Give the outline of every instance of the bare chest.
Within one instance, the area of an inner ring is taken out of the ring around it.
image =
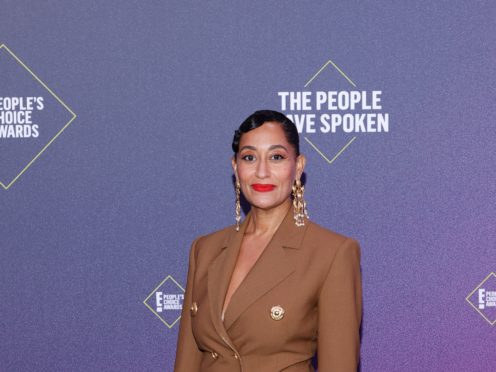
[[[245,238],[240,247],[240,251],[234,268],[231,277],[227,292],[226,292],[222,314],[223,316],[228,306],[233,295],[255,264],[263,252],[270,239],[268,238]]]

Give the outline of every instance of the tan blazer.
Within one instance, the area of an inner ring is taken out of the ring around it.
[[[354,240],[328,230],[308,220],[303,227],[295,226],[291,207],[279,228],[258,260],[234,294],[226,310],[224,322],[221,318],[222,306],[246,226],[251,216],[249,212],[238,233],[232,226],[195,240],[191,249],[186,290],[180,326],[174,372],[305,372],[314,371],[310,361],[317,349],[319,372],[339,372],[356,371],[359,359],[359,329],[361,320],[362,300],[359,244]]]

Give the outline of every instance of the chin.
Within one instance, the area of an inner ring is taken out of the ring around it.
[[[285,200],[261,200],[257,198],[253,198],[249,203],[250,203],[251,207],[253,207],[264,210],[269,210],[278,207],[282,204],[283,204]]]
[[[266,211],[270,210],[276,207],[278,206],[276,205],[263,205],[257,204],[259,205],[253,204],[252,203],[251,207]]]

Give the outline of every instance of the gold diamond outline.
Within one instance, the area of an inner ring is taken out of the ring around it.
[[[304,87],[306,88],[324,69],[326,69],[329,64],[331,64],[352,86],[356,88],[356,84],[336,65],[330,58],[319,70],[317,73],[316,72],[305,85]]]
[[[355,135],[351,140],[347,142],[347,144],[342,147],[340,151],[337,152],[335,156],[331,159],[328,159],[328,157],[312,142],[306,137],[303,138],[315,149],[313,150],[317,151],[324,159],[329,165],[333,163],[346,149],[357,137]]]
[[[492,272],[488,275],[487,275],[485,279],[465,298],[468,303],[493,327],[496,323],[496,318],[494,321],[490,321],[485,315],[485,314],[480,311],[469,299],[492,275],[496,278],[496,273]]]
[[[42,149],[21,171],[21,172],[16,175],[11,182],[6,185],[0,180],[0,185],[7,191],[27,170],[41,155],[61,133],[78,117],[51,89],[18,57],[4,44],[0,44],[0,50],[4,49],[13,57],[16,62],[20,65],[44,88],[73,116],[55,135]]]
[[[330,165],[336,160],[357,137],[355,136],[342,147],[334,156],[331,160],[313,143],[308,139],[305,135],[304,138],[319,155],[324,158],[325,161]],[[356,89],[356,84],[334,63],[330,58],[307,82],[304,86],[305,89],[318,75],[320,75],[323,70],[326,69],[330,63],[339,73],[342,76]]]
[[[185,290],[177,281],[176,281],[172,275],[167,275],[167,277],[158,284],[150,293],[143,302],[144,305],[156,316],[170,329],[178,322],[181,317],[181,315],[179,315],[177,319],[171,324],[170,324],[161,317],[147,302],[152,295],[168,280],[171,279],[183,292],[184,294]]]

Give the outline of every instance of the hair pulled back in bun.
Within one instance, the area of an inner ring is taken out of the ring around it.
[[[239,143],[242,135],[261,126],[267,122],[276,122],[281,125],[285,134],[287,140],[293,147],[297,156],[300,154],[299,149],[299,135],[295,124],[283,114],[279,112],[271,110],[259,110],[252,114],[242,122],[240,126],[235,132],[232,143],[232,149],[235,154],[237,154],[239,150]]]

